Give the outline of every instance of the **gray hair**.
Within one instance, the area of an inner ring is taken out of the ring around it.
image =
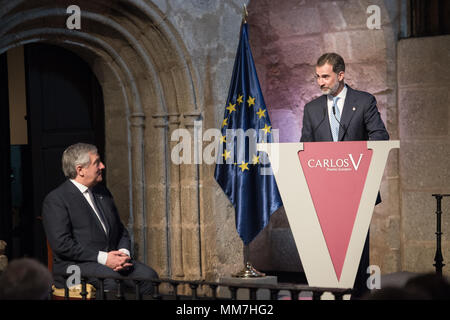
[[[90,163],[90,158],[89,153],[97,154],[98,150],[96,146],[90,144],[82,143],[77,143],[70,146],[64,151],[62,158],[62,168],[65,176],[70,179],[74,179],[77,175],[76,167],[80,165],[83,167],[87,167]]]

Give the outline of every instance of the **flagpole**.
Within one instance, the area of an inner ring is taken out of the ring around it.
[[[240,278],[254,278],[265,277],[264,273],[260,272],[253,267],[249,260],[249,244],[244,244],[244,267],[242,270],[235,274],[233,274],[233,277]],[[242,24],[246,24],[247,23],[248,13],[246,5],[244,3],[243,7],[242,18]]]
[[[243,12],[242,23],[247,23],[248,12],[247,9],[246,5],[244,3],[243,8]]]
[[[231,276],[239,278],[256,278],[265,277],[265,274],[258,271],[250,264],[249,244],[253,239],[267,224],[268,219],[275,210],[271,209],[283,205],[273,178],[263,180],[247,174],[244,171],[256,170],[260,167],[249,163],[244,161],[239,166],[241,172],[237,171],[237,162],[233,168],[229,165],[216,164],[215,178],[234,205],[236,212],[237,230],[244,243],[243,252],[244,268],[239,272]],[[267,111],[262,95],[253,60],[248,43],[247,28],[248,11],[246,5],[243,4],[240,40],[236,56],[227,104],[229,105],[226,109],[224,119],[222,123],[222,137],[226,136],[225,130],[232,129],[239,129],[246,130],[251,129],[260,130],[264,124],[266,130],[264,134],[269,135],[271,126],[268,115],[260,115],[255,109],[239,108],[241,104],[250,107],[255,104],[255,99],[260,99],[262,104],[259,109],[259,113]],[[229,179],[236,179],[242,182],[247,180],[250,189],[255,191],[263,200],[261,204],[249,203],[250,199],[246,195],[239,191],[235,194],[225,187]],[[259,185],[271,185],[270,192],[266,194],[261,194],[261,190],[267,190]],[[236,199],[241,199],[250,206],[244,209],[238,204]],[[223,157],[230,157],[230,151],[225,150]],[[235,114],[238,114],[246,120],[242,120]],[[250,83],[254,83],[254,87],[250,87]],[[249,212],[255,215],[249,217]],[[249,63],[242,63],[242,59]]]
[[[233,274],[233,277],[238,278],[257,278],[266,277],[265,273],[263,273],[255,269],[252,265],[249,260],[249,246],[248,244],[244,244],[244,267],[242,270],[235,274]]]

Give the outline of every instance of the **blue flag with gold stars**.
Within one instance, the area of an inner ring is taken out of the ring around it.
[[[227,99],[224,118],[221,124],[221,135],[219,153],[215,170],[215,178],[235,208],[236,224],[237,231],[245,244],[249,244],[268,223],[271,215],[283,204],[273,175],[271,171],[267,155],[256,150],[256,144],[262,142],[273,142],[273,132],[267,109],[263,97],[248,40],[248,25],[244,22],[241,28],[240,39],[234,65],[232,78]]]

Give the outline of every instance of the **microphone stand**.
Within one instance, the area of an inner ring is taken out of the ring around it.
[[[341,123],[340,120],[337,119],[336,114],[335,106],[333,104],[332,109],[333,115],[336,120],[338,123],[341,129],[342,127],[343,131],[344,136],[347,130]],[[339,136],[338,139],[339,141]]]

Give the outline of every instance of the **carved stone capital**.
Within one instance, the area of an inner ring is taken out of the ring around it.
[[[134,113],[129,116],[131,126],[134,127],[138,127],[145,128],[145,114],[143,113]]]

